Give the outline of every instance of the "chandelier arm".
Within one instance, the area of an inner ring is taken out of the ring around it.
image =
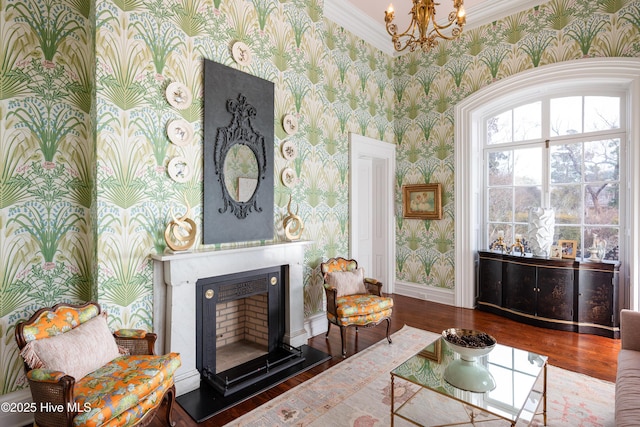
[[[409,36],[415,38],[414,34],[416,30],[417,25],[417,21],[413,12],[408,13],[413,15],[411,22],[404,32],[398,34],[397,29],[397,24],[392,23],[393,17],[387,23],[386,28],[389,35],[398,37],[402,37]],[[393,33],[390,29],[390,26],[394,28]]]
[[[462,30],[458,28],[454,28],[451,36],[445,34],[439,31],[447,28],[451,25],[444,27],[436,27],[432,28],[429,32],[429,36],[432,36],[434,32],[435,33],[441,38],[447,40],[453,40],[457,38]]]
[[[395,50],[401,52],[408,48],[413,52],[419,44],[423,51],[427,51],[438,45],[437,38],[452,40],[460,36],[463,30],[465,23],[465,17],[463,4],[463,0],[453,0],[455,10],[449,13],[448,18],[448,22],[444,25],[439,25],[435,19],[435,5],[434,0],[413,0],[413,6],[409,14],[411,17],[411,22],[405,31],[398,35],[397,25],[393,22],[395,13],[391,8],[385,12],[385,18],[387,33],[391,35]],[[451,35],[447,35],[442,31],[449,29],[453,24],[457,24],[451,31]],[[428,28],[431,22],[431,29]],[[416,37],[416,30],[418,34]]]

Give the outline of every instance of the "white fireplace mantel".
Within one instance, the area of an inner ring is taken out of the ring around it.
[[[181,395],[200,387],[200,374],[196,367],[196,281],[200,279],[276,266],[288,265],[288,278],[285,278],[285,303],[286,311],[284,342],[296,348],[307,343],[308,335],[304,327],[303,294],[303,266],[305,246],[312,242],[297,241],[235,248],[152,255],[154,266],[154,331],[158,334],[157,347],[162,353],[173,352],[180,352],[182,364],[175,376],[177,394]]]

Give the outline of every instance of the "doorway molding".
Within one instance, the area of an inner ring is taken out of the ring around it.
[[[385,251],[386,267],[386,277],[379,278],[383,283],[385,293],[394,293],[395,285],[395,208],[395,179],[396,145],[353,133],[349,133],[349,177],[349,247],[350,257],[356,259],[359,253],[357,233],[361,217],[358,204],[355,195],[359,186],[360,178],[357,165],[359,159],[373,159],[384,164],[383,170],[385,187],[382,192],[385,199],[382,204],[385,208],[383,212],[379,212],[384,220]]]

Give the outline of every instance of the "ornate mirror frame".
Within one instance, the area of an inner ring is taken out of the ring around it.
[[[203,154],[204,166],[203,240],[203,244],[273,240],[274,213],[274,84],[270,82],[215,62],[204,59],[204,147]],[[249,199],[243,202],[236,199],[229,191],[225,182],[225,161],[231,149],[239,144],[250,148],[258,164],[258,176],[255,190]]]
[[[239,94],[237,99],[227,99],[226,110],[233,115],[229,125],[217,129],[214,151],[214,164],[223,197],[223,206],[218,209],[218,213],[224,213],[228,209],[239,219],[244,219],[251,211],[260,212],[264,209],[258,205],[258,198],[261,182],[265,179],[266,163],[266,150],[264,137],[252,127],[252,122],[257,113],[255,107],[248,103],[244,95]],[[249,148],[257,160],[258,176],[255,190],[247,202],[239,201],[229,193],[225,178],[225,161],[230,149],[240,144]]]

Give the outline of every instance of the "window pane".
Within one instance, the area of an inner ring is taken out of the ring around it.
[[[552,146],[550,150],[551,160],[550,168],[551,180],[552,183],[574,183],[581,182],[582,148],[582,144],[569,144],[565,145]]]
[[[527,223],[529,211],[531,207],[536,207],[541,205],[541,191],[540,187],[515,187],[515,222]]]
[[[619,180],[619,153],[620,139],[609,140],[587,142],[584,144],[585,178],[586,182]]]
[[[490,244],[494,243],[498,239],[498,235],[499,231],[503,231],[503,239],[505,243],[513,241],[512,237],[511,226],[510,224],[500,223],[493,223],[489,225],[489,240]]]
[[[615,225],[619,224],[619,187],[615,184],[604,184],[600,185],[585,185],[585,224],[598,224]]]
[[[513,111],[514,132],[513,139],[515,141],[522,141],[542,138],[541,137],[541,107],[542,103],[540,101],[516,108]]]
[[[514,151],[514,168],[515,178],[514,183],[517,185],[540,185],[542,181],[542,148],[533,148],[529,149],[522,149]]]
[[[586,96],[584,104],[584,122],[585,132],[614,129],[620,128],[620,97],[592,96]]]
[[[596,233],[599,239],[604,240],[605,244],[605,255],[604,259],[609,260],[618,260],[619,244],[619,229],[616,227],[594,227],[594,228],[585,228],[585,247],[590,247],[593,243],[593,234]],[[585,256],[589,255],[588,251]]]
[[[502,152],[493,152],[489,153],[489,185],[493,186],[498,185],[512,185],[513,181],[512,151],[504,151]]]
[[[489,195],[488,199],[489,203],[489,221],[494,222],[508,222],[512,221],[513,204],[512,195],[512,189],[510,188],[505,189],[501,188],[491,188],[489,191]]]
[[[487,144],[491,145],[492,144],[503,143],[512,141],[512,110],[509,110],[501,114],[490,118],[487,122]]]
[[[556,224],[579,224],[581,221],[582,194],[580,185],[572,185],[568,186],[551,186],[551,206],[555,211],[555,220]]]
[[[582,96],[568,97],[550,99],[550,115],[551,135],[555,136],[570,135],[578,133],[582,133]]]

